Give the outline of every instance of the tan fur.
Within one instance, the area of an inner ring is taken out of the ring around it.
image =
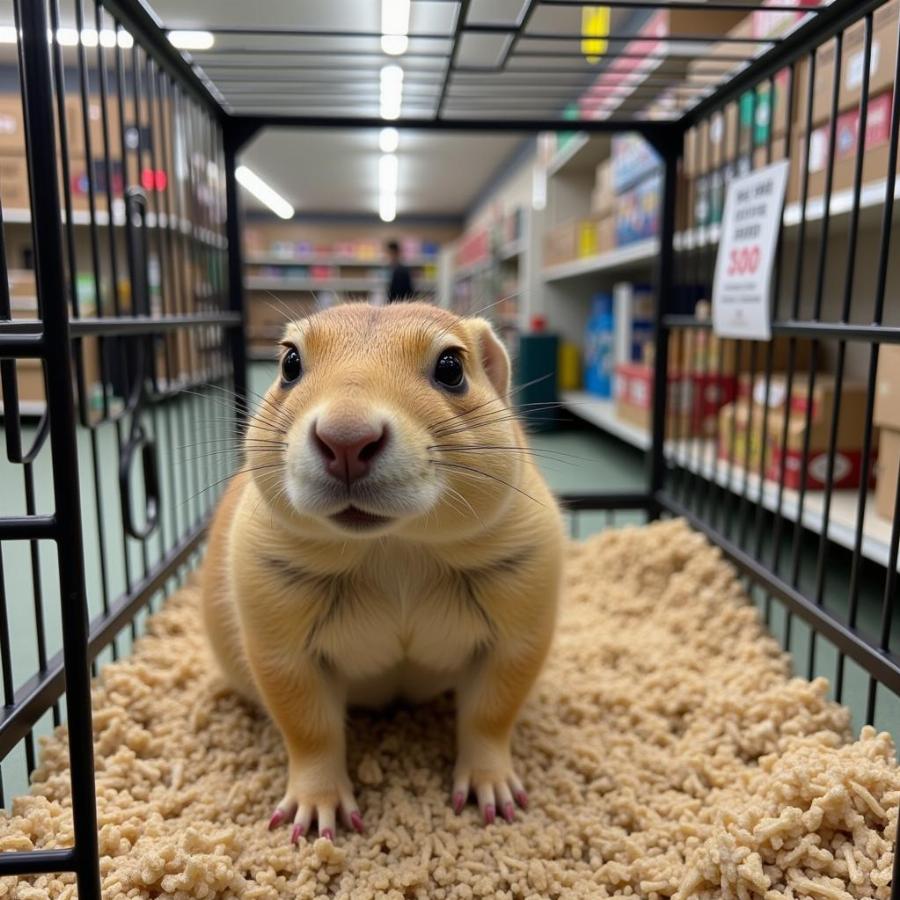
[[[337,808],[348,817],[356,809],[344,761],[344,711],[348,703],[378,705],[398,696],[418,701],[452,688],[458,696],[458,791],[475,790],[483,807],[508,802],[510,789],[517,789],[508,745],[514,720],[543,662],[552,636],[560,574],[562,536],[557,506],[527,451],[526,437],[508,409],[508,358],[486,321],[460,319],[425,304],[400,304],[387,307],[343,306],[288,325],[284,339],[299,350],[305,371],[298,382],[285,388],[279,377],[247,431],[245,470],[231,483],[213,521],[203,580],[204,607],[211,645],[227,679],[246,696],[259,697],[282,731],[289,756],[288,787],[280,809],[304,828],[317,816],[320,831],[331,827]],[[319,486],[308,432],[320,417],[351,426],[373,415],[386,419],[391,433],[385,458],[359,486],[365,504],[393,515],[390,526],[372,533],[348,534],[332,523],[326,489]],[[464,395],[449,394],[430,381],[438,354],[449,347],[463,348],[468,388]]]

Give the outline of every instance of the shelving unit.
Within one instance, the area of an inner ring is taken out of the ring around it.
[[[760,480],[757,472],[746,472],[741,465],[728,466],[727,461],[717,458],[715,441],[697,438],[666,442],[666,457],[688,470],[753,503],[761,503],[770,513],[778,510],[778,484],[768,479]],[[652,444],[649,432],[620,419],[616,414],[614,401],[602,399],[583,391],[565,391],[560,396],[563,406],[572,414],[642,451],[648,450]],[[854,547],[859,493],[855,490],[838,490],[833,492],[829,517],[828,538],[851,551]],[[863,528],[862,555],[881,565],[888,565],[892,524],[875,513],[874,495],[870,493],[867,499]],[[802,525],[815,533],[821,533],[824,522],[824,498],[823,491],[806,491],[803,504]],[[781,514],[787,521],[796,522],[800,514],[799,492],[785,487],[781,502]]]
[[[333,277],[327,278],[305,277],[281,277],[249,276],[246,280],[246,287],[252,291],[272,291],[305,292],[316,291],[368,293],[373,292],[384,286],[384,279],[376,277]],[[416,289],[422,292],[431,292],[436,288],[436,282],[431,280],[416,279]]]
[[[612,250],[606,253],[584,257],[545,268],[541,271],[544,282],[560,282],[585,276],[619,272],[630,269],[647,269],[648,264],[657,258],[659,251],[659,242],[655,239],[649,239]]]

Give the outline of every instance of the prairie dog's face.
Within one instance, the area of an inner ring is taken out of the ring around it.
[[[336,537],[377,537],[391,532],[428,541],[473,533],[498,517],[514,492],[524,457],[514,417],[507,404],[509,385],[509,358],[487,321],[461,318],[427,304],[409,303],[380,307],[352,304],[336,307],[288,325],[282,343],[279,374],[249,426],[246,439],[247,464],[266,500],[301,529],[322,537],[323,525]]]

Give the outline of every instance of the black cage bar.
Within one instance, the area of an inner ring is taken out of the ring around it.
[[[770,627],[809,677],[833,658],[834,697],[841,702],[862,683],[866,722],[876,722],[884,695],[900,696],[896,616],[900,515],[872,538],[870,484],[876,461],[876,389],[880,357],[900,346],[892,241],[900,128],[900,30],[895,22],[887,39],[896,65],[887,84],[873,77],[875,41],[885,42],[885,0],[842,0],[805,7],[780,2],[609,0],[609,32],[581,34],[581,0],[526,0],[510,21],[478,21],[468,0],[444,0],[446,28],[410,34],[402,62],[407,92],[398,118],[386,120],[379,109],[378,70],[392,61],[377,46],[382,34],[313,22],[275,28],[196,27],[215,32],[217,48],[181,53],[169,42],[165,25],[139,0],[15,0],[15,44],[4,59],[22,102],[21,203],[4,203],[0,232],[0,362],[5,450],[0,511],[0,804],[4,798],[4,771],[35,769],[35,736],[65,720],[69,726],[75,845],[67,850],[0,854],[0,875],[73,870],[83,899],[100,896],[91,734],[90,676],[102,662],[127,652],[143,618],[194,566],[213,503],[236,463],[228,447],[248,407],[237,164],[240,151],[261,128],[373,127],[534,132],[578,129],[590,134],[638,132],[658,151],[664,185],[656,281],[652,434],[646,488],[638,493],[590,493],[563,499],[574,519],[588,509],[682,516],[714,542],[742,572]],[[773,342],[721,341],[707,316],[685,310],[681,297],[710,298],[720,229],[714,215],[732,178],[779,160],[790,162],[788,201],[782,216],[772,298]],[[710,442],[708,415],[684,404],[685,393],[713,387],[733,400],[715,413],[720,445]],[[783,15],[791,23],[776,34],[723,36],[745,14]],[[738,417],[761,424],[762,446],[738,445]],[[11,622],[9,598],[22,588],[31,601],[28,623]],[[473,39],[495,41],[494,58],[474,64],[466,52]],[[849,462],[842,441],[848,428],[862,434],[862,450]],[[686,27],[653,27],[675,12],[703,14]],[[200,458],[192,450],[202,443],[219,449]],[[756,127],[760,109],[768,109],[769,128]],[[818,366],[825,359],[835,374],[825,379]],[[876,241],[862,239],[861,228],[875,228]],[[877,148],[868,126],[879,117]],[[841,80],[849,61],[854,85]]]

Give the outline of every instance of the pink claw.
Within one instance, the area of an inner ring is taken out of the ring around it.
[[[466,799],[465,795],[461,792],[457,792],[453,794],[452,801],[452,807],[456,815],[459,815],[462,811],[465,805]]]
[[[502,812],[503,816],[507,822],[513,822],[515,815],[513,802],[508,802],[503,805]]]
[[[361,814],[357,811],[353,811],[350,816],[350,821],[353,828],[356,832],[361,834],[365,832],[364,823]]]
[[[305,835],[305,827],[300,823],[294,825],[291,835],[291,843],[298,844],[301,837]]]
[[[527,793],[523,790],[515,790],[514,795],[515,799],[521,808],[525,809],[528,805],[528,798]]]
[[[276,809],[272,815],[268,826],[269,830],[273,830],[283,824],[286,818],[286,814],[280,809]]]
[[[320,837],[321,837],[333,842],[334,840],[334,836],[333,832],[331,828],[326,828],[320,833]]]
[[[494,823],[496,816],[496,810],[494,804],[487,804],[484,808],[483,815],[485,824],[489,825]]]

